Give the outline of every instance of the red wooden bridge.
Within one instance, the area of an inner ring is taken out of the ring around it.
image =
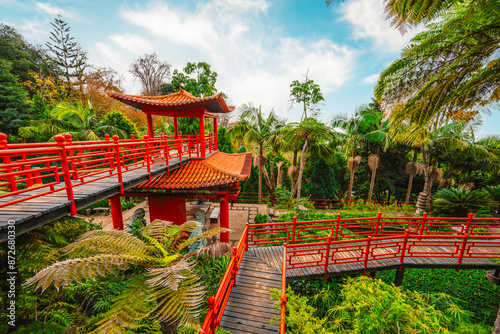
[[[16,236],[46,223],[70,214],[76,214],[76,210],[106,198],[119,201],[119,197],[124,191],[165,172],[178,168],[192,159],[204,159],[217,151],[217,140],[213,134],[202,137],[194,136],[161,136],[150,138],[146,136],[142,139],[119,140],[116,136],[111,139],[108,135],[101,141],[72,142],[70,135],[55,137],[56,142],[21,144],[8,144],[4,134],[0,134],[0,187],[6,188],[8,192],[0,193],[0,242],[7,239],[9,221],[14,223]]]
[[[356,274],[394,269],[396,273],[395,285],[401,285],[405,268],[489,269],[500,270],[500,265],[489,260],[500,257],[500,219],[474,218],[471,213],[467,218],[440,218],[429,217],[425,214],[421,217],[383,217],[380,213],[377,217],[344,219],[339,214],[336,220],[294,222],[247,225],[237,246],[233,250],[233,256],[215,296],[209,298],[209,309],[200,333],[213,333],[219,325],[235,334],[261,333],[266,334],[285,332],[286,323],[282,320],[270,325],[270,318],[284,319],[286,307],[286,284],[288,280]],[[280,314],[275,312],[269,292],[270,288],[282,289]]]

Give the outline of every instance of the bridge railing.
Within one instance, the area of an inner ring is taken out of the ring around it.
[[[119,184],[123,187],[122,173],[136,169],[146,167],[149,174],[151,170],[151,165],[165,162],[168,166],[169,160],[177,158],[181,161],[183,157],[199,156],[199,139],[191,136],[182,136],[176,139],[171,136],[160,136],[152,138],[145,137],[141,139],[132,138],[120,141],[116,135],[112,138],[106,135],[104,140],[73,142],[70,134],[55,136],[55,142],[41,143],[8,144],[6,135],[0,133],[0,186],[10,191],[0,195],[0,208],[34,198],[65,190],[68,200],[72,201],[71,213],[76,215],[76,208],[74,202],[73,189],[78,186],[113,176],[117,176]]]
[[[295,216],[292,222],[285,222],[258,224],[249,225],[249,245],[274,245],[319,242],[326,241],[329,235],[335,241],[346,239],[354,239],[383,236],[399,235],[409,230],[410,235],[429,235],[458,236],[466,234],[473,236],[487,235],[500,237],[500,229],[495,229],[493,233],[487,228],[500,227],[500,218],[474,218],[471,213],[465,218],[429,217],[424,213],[422,217],[386,217],[379,213],[376,217],[350,218],[342,219],[340,214],[334,220],[306,221],[299,222]]]
[[[233,252],[232,257],[215,295],[208,298],[209,309],[201,328],[200,334],[213,334],[219,326],[232,289],[236,284],[236,277],[244,255],[246,250],[248,249],[247,237],[248,225],[243,232],[236,247],[233,247]]]
[[[404,222],[404,218],[384,223],[380,213],[377,217],[362,219],[358,226],[353,219],[341,220],[339,215],[335,225],[335,232],[339,231],[338,227],[360,227],[365,230],[358,233],[352,233],[346,234],[351,238],[346,240],[337,240],[333,233],[326,235],[326,241],[305,243],[296,242],[304,231],[312,231],[316,228],[322,233],[327,222],[301,222],[301,225],[310,225],[308,230],[305,226],[300,226],[298,231],[296,219],[292,222],[292,227],[281,230],[273,224],[260,224],[249,229],[249,245],[259,245],[263,239],[252,240],[253,235],[259,238],[265,225],[269,225],[276,233],[287,234],[293,245],[283,244],[281,301],[280,312],[280,334],[284,334],[286,327],[285,321],[286,307],[286,271],[290,270],[317,267],[323,270],[326,280],[330,265],[338,265],[352,263],[361,263],[365,273],[369,266],[370,262],[387,259],[397,259],[399,264],[403,264],[405,258],[450,258],[459,269],[465,258],[491,258],[500,257],[500,218],[473,218],[472,213],[466,218],[455,218],[429,217],[425,214],[421,217]],[[286,239],[282,238],[265,238],[266,245],[276,244]],[[409,227],[403,231],[391,229],[394,228]],[[390,227],[387,234],[383,231],[385,227]],[[396,217],[386,217],[387,221]],[[366,230],[371,234],[365,237]],[[418,219],[420,224],[414,223]]]

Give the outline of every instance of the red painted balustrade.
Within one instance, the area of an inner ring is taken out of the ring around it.
[[[208,298],[209,309],[201,328],[200,334],[213,334],[219,326],[232,289],[236,284],[236,277],[244,255],[248,247],[247,239],[248,225],[244,230],[236,247],[233,247],[233,252],[232,257],[215,295]]]
[[[177,159],[182,160],[183,157],[200,157],[200,139],[196,136],[181,136],[176,139],[172,136],[162,135],[152,138],[135,139],[133,135],[128,140],[120,140],[116,135],[112,138],[106,135],[105,140],[73,142],[70,134],[55,136],[55,142],[40,143],[8,144],[6,135],[0,133],[0,187],[7,187],[11,192],[0,195],[0,199],[4,198],[8,200],[0,202],[0,208],[34,198],[60,191],[66,191],[68,200],[73,201],[71,210],[72,214],[76,214],[76,209],[74,203],[73,188],[103,179],[116,176],[123,189],[122,175],[126,172],[141,168],[146,168],[147,172],[151,173],[151,165],[164,162],[168,167],[170,159]],[[24,194],[22,197],[14,196]]]
[[[307,221],[299,222],[295,216],[292,222],[285,222],[247,225],[217,293],[216,297],[209,299],[210,310],[202,328],[207,333],[213,333],[219,324],[232,286],[230,282],[235,282],[238,267],[244,254],[244,249],[249,246],[266,246],[283,245],[282,274],[280,305],[280,334],[285,333],[286,289],[286,270],[313,267],[322,268],[326,280],[329,265],[352,263],[361,263],[366,270],[370,261],[386,259],[396,259],[398,264],[403,264],[405,258],[448,258],[456,260],[457,269],[465,258],[500,258],[500,218],[474,218],[472,213],[464,218],[428,217],[425,212],[422,217],[383,217],[380,212],[376,217],[342,219],[340,214],[335,220]]]

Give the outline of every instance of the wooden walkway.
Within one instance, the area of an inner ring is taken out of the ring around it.
[[[45,195],[0,208],[0,242],[7,240],[7,230],[8,222],[13,220],[15,223],[17,237],[18,236],[35,228],[70,214],[70,206],[71,202],[67,199],[66,191],[62,190],[51,194]],[[73,187],[76,208],[77,210],[85,207],[98,201],[120,193],[120,185],[118,181],[117,175]],[[124,190],[129,189],[147,180],[148,176],[147,167],[143,167],[131,171],[123,172],[122,175]],[[151,165],[151,178],[164,173],[169,169],[171,170],[179,168],[181,164],[178,158],[171,158],[168,166],[163,162]],[[22,194],[8,197],[0,199],[0,203],[4,203],[29,196],[46,191],[46,189],[41,190],[36,190]],[[190,160],[200,158],[193,158],[183,157],[182,164],[186,163]],[[95,178],[102,177],[105,173],[94,176]],[[211,155],[207,153],[207,157]]]
[[[271,247],[250,247],[245,254],[236,279],[236,284],[231,293],[220,326],[225,329],[235,334],[248,334],[252,333],[263,334],[278,333],[279,321],[275,321],[274,326],[270,326],[270,318],[279,319],[279,315],[274,309],[269,291],[272,287],[280,290],[281,282],[283,251],[283,246],[273,246]],[[456,269],[500,269],[500,265],[491,261],[487,258],[464,258],[462,264],[457,264],[457,258],[435,257],[405,257],[402,268],[422,268],[435,269],[439,268]],[[372,272],[385,270],[398,269],[401,265],[398,258],[369,261],[365,269],[362,262],[334,264],[328,266],[328,276],[336,276],[357,274],[365,271]],[[294,280],[324,277],[323,265],[309,268],[286,269],[287,282]],[[296,256],[292,262],[315,261],[320,259],[320,255]],[[432,246],[425,247],[427,252],[447,252],[451,250],[452,246]],[[343,252],[335,255],[335,259],[360,256],[354,252]],[[394,247],[377,248],[379,254],[398,252]],[[488,253],[492,249],[484,248],[478,248],[473,251]],[[360,243],[353,241],[350,245],[355,246]],[[414,251],[423,251],[422,247]]]
[[[271,266],[260,258],[259,248],[249,248],[246,252],[236,278],[236,286],[233,288],[223,315],[220,326],[234,334],[267,334],[278,333],[279,325],[279,320],[275,322],[273,326],[270,325],[270,319],[273,318],[279,319],[279,313],[274,311],[273,302],[270,298],[269,290],[272,288],[280,289],[281,281],[281,272],[276,270]]]

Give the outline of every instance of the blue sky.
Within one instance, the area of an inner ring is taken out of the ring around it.
[[[325,122],[336,114],[350,114],[358,107],[371,101],[378,74],[399,56],[401,50],[415,34],[424,28],[418,27],[403,36],[385,19],[383,0],[351,0],[326,6],[323,0],[285,0],[129,1],[60,0],[56,1],[26,1],[0,0],[0,21],[13,26],[32,43],[46,44],[51,28],[50,23],[57,14],[61,14],[71,27],[71,33],[88,53],[90,62],[98,66],[111,67],[123,76],[125,92],[138,95],[140,88],[128,71],[129,64],[140,55],[154,51],[178,69],[182,69],[187,62],[207,61],[218,74],[218,89],[226,93],[231,103],[237,106],[249,102],[262,106],[264,111],[275,109],[280,116],[290,121],[299,121],[301,112],[299,106],[290,108],[289,85],[295,79],[303,80],[306,73],[321,86],[325,99],[321,117]],[[499,133],[500,113],[495,111],[492,117],[483,115],[483,125],[477,135],[482,137]]]

